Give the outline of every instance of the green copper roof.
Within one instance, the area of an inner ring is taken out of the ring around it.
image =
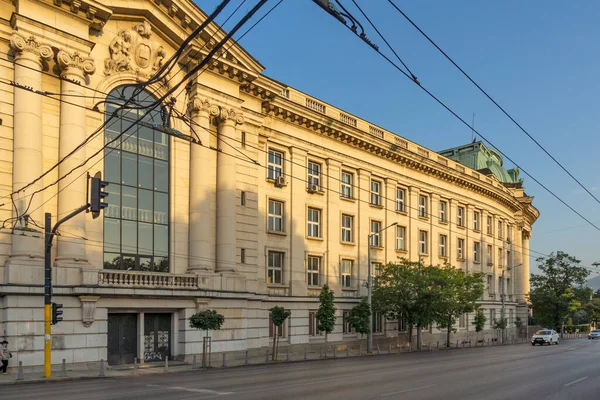
[[[441,151],[438,153],[470,168],[487,175],[493,174],[502,184],[521,184],[523,180],[519,178],[519,169],[515,168],[508,170],[503,167],[503,158],[496,150],[486,147],[483,143],[474,141],[473,143]]]

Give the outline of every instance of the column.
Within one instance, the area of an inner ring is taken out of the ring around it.
[[[236,157],[235,151],[236,125],[243,124],[244,120],[243,116],[232,109],[228,110],[221,107],[220,114],[220,122],[218,132],[218,147],[220,151],[217,156],[217,188],[216,192],[217,212],[216,222],[217,252],[217,261],[216,268],[217,272],[226,271],[235,271],[236,261]]]
[[[528,294],[530,291],[530,265],[529,263],[530,259],[529,254],[530,231],[524,230],[522,232],[522,242],[521,263],[522,261],[521,271],[517,270],[518,275],[519,279],[519,285],[517,289],[516,298],[520,301],[525,301],[525,294]]]
[[[14,88],[13,168],[13,191],[20,190],[43,173],[42,136],[42,101],[43,97],[29,90]],[[54,54],[50,46],[40,43],[34,36],[26,37],[14,32],[10,40],[10,47],[15,56],[14,73],[14,80],[16,84],[36,90],[42,90],[42,73],[43,61],[48,61],[52,59]],[[23,192],[17,193],[14,198],[19,215],[26,211],[40,227],[44,225],[44,217],[42,205],[43,194],[34,195],[29,206],[31,194],[42,187],[41,179]],[[43,240],[21,236],[12,236],[11,258],[43,258]],[[14,226],[25,229],[25,221],[17,221]],[[29,228],[34,227],[29,223]]]
[[[61,72],[61,95],[63,100],[60,104],[59,153],[59,159],[63,160],[59,167],[59,176],[63,176],[85,160],[86,156],[84,148],[65,158],[71,151],[86,139],[85,89],[84,85],[87,77],[95,72],[94,60],[88,57],[83,57],[76,51],[71,53],[61,49],[57,54],[56,59]],[[80,264],[86,260],[84,237],[86,236],[85,224],[86,220],[86,213],[81,213],[62,224],[61,229],[70,236],[76,236],[80,238],[59,236],[56,261],[58,265],[63,264]],[[87,180],[85,175],[76,177],[82,173],[78,173],[60,181],[58,185],[58,218],[62,218],[70,212],[87,202],[86,195]]]
[[[195,135],[201,142],[203,146],[191,144],[190,159],[190,175],[189,179],[190,193],[189,224],[189,252],[190,256],[189,265],[189,270],[200,270],[215,271],[215,233],[211,221],[215,216],[214,209],[210,206],[215,203],[215,193],[212,189],[216,183],[210,179],[213,174],[206,174],[207,169],[211,168],[212,152],[208,147],[210,143],[210,116],[217,117],[220,112],[219,107],[199,98],[194,98],[188,105],[192,120],[192,128]]]

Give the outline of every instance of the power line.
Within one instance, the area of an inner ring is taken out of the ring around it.
[[[501,106],[468,74],[443,50],[410,18],[391,0],[387,1],[416,29],[438,50],[443,54],[445,58],[449,61],[482,93],[507,117],[528,137],[545,153],[565,172],[597,202],[600,203],[600,200],[585,186],[565,167],[545,148],[524,128]],[[352,1],[356,4],[355,0]]]
[[[420,82],[416,81],[388,57],[377,48],[371,45],[371,47],[390,64],[399,71],[407,78],[416,85],[445,109],[449,112],[464,125],[476,133],[491,147],[492,147],[506,159],[513,163],[517,167],[525,174],[531,178],[535,182],[573,212],[600,232],[600,228],[567,203],[560,197],[514,161],[513,159],[503,152],[482,134],[468,123],[441,100],[421,84]],[[351,28],[344,24],[343,25],[348,29],[358,36]],[[363,41],[365,40],[359,36]]]

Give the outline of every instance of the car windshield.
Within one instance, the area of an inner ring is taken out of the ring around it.
[[[541,330],[534,333],[537,335],[550,335],[552,334],[551,331],[547,330]]]
[[[600,334],[600,330],[593,330],[592,333],[595,333]]]

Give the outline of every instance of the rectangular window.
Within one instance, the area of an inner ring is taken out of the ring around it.
[[[457,210],[457,226],[462,227],[464,227],[464,214],[465,210],[464,207],[458,207]]]
[[[447,255],[446,246],[447,248],[447,236],[445,235],[440,235],[439,238],[439,256],[442,257],[446,257]]]
[[[341,226],[342,224],[341,233],[341,241],[347,243],[352,243],[353,241],[353,216],[344,214],[342,214],[342,221]]]
[[[345,334],[349,334],[353,333],[351,325],[349,323],[349,317],[350,313],[348,311],[344,311],[343,314],[343,333]]]
[[[500,294],[503,295],[504,293],[504,283],[502,277],[498,277],[498,289]]]
[[[284,154],[280,152],[273,150],[269,150],[268,155],[268,178],[275,180],[279,177],[283,175],[283,166]]]
[[[341,269],[340,267],[341,275],[341,283],[343,288],[351,288],[352,286],[352,278],[353,262],[354,261],[345,259],[341,261]]]
[[[267,283],[272,284],[283,284],[283,267],[284,253],[275,251],[268,251],[268,258]]]
[[[321,210],[312,208],[308,208],[308,220],[307,233],[308,237],[316,238],[320,238],[321,232],[320,226],[321,216]]]
[[[439,218],[440,222],[447,222],[447,202],[443,201],[440,201],[439,206]]]
[[[319,331],[318,326],[318,322],[316,318],[316,311],[309,311],[309,336],[321,336],[321,331]]]
[[[479,263],[480,261],[481,254],[480,243],[478,242],[474,242],[473,245],[473,256],[474,262]]]
[[[498,239],[503,239],[503,223],[502,221],[498,221]]]
[[[513,309],[509,309],[508,328],[512,327],[513,321]]]
[[[268,228],[267,226],[268,231],[279,232],[284,232],[283,225],[283,212],[284,206],[283,202],[273,200],[269,200],[268,203]]]
[[[488,294],[492,294],[493,292],[492,284],[493,282],[492,278],[493,279],[492,275],[487,275],[487,284]]]
[[[240,202],[242,206],[245,206],[246,204],[246,193],[245,191],[241,191],[240,198]]]
[[[507,278],[506,281],[506,286],[507,294],[513,294],[511,293],[510,278]]]
[[[373,282],[375,278],[381,274],[382,263],[378,262],[371,262],[371,275]]]
[[[316,188],[315,190],[321,190],[321,164],[314,162],[308,161],[308,188],[312,190],[315,186]]]
[[[512,239],[512,226],[508,224],[507,225],[507,240],[509,243]]]
[[[377,247],[381,247],[380,233],[381,229],[381,222],[372,220],[370,224],[371,226],[371,246]]]
[[[375,333],[379,333],[383,332],[383,315],[379,312],[375,312],[373,313],[372,322],[372,332]]]
[[[406,212],[405,205],[406,193],[405,189],[397,187],[396,192],[396,211],[402,212]]]
[[[343,171],[342,170],[341,177],[341,195],[343,198],[347,198],[349,199],[353,198],[353,174],[349,172]]]
[[[397,226],[396,229],[396,250],[401,250],[405,251],[406,249],[406,227],[402,226]]]
[[[473,228],[475,231],[479,231],[480,229],[480,213],[477,211],[476,210],[473,214]]]
[[[489,318],[490,328],[492,327],[495,321],[495,309],[490,309],[489,312]]]
[[[315,256],[308,256],[307,263],[307,282],[308,286],[320,286],[320,279],[321,261],[321,257]]]
[[[500,248],[498,250],[498,266],[503,266],[503,250],[504,249]]]
[[[461,238],[458,238],[457,241],[457,256],[458,260],[464,260],[464,246],[465,240]]]
[[[493,235],[493,220],[492,216],[487,216],[487,234],[489,235]]]
[[[493,246],[491,245],[487,245],[487,265],[489,266],[493,265]]]
[[[245,249],[243,248],[242,247],[240,255],[241,257],[240,262],[243,264],[245,264]]]
[[[381,182],[375,180],[371,180],[371,193],[370,204],[375,205],[381,205]]]
[[[426,217],[428,216],[427,209],[427,200],[428,200],[427,196],[419,196],[419,206],[418,210],[419,212],[419,217]]]
[[[459,324],[458,322],[459,328],[465,328],[466,326],[466,314],[461,314],[459,318]]]
[[[426,231],[421,231],[423,230],[419,231],[419,253],[422,254],[428,254],[428,232]]]
[[[511,253],[510,250],[507,250],[506,253],[506,266],[508,269],[512,267]]]

